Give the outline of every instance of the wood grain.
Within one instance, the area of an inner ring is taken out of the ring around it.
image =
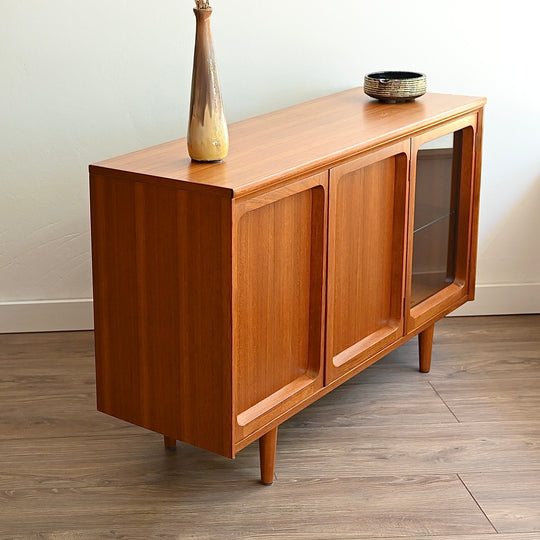
[[[536,421],[529,424],[515,422],[437,423],[433,421],[415,425],[409,415],[401,426],[389,421],[391,410],[378,424],[373,417],[364,425],[359,412],[364,404],[349,401],[348,408],[354,408],[355,417],[347,421],[343,420],[345,407],[334,411],[328,407],[317,412],[312,423],[304,423],[300,420],[286,423],[279,428],[280,449],[277,456],[277,478],[290,482],[317,477],[344,478],[353,475],[374,476],[409,474],[420,475],[489,472],[540,471],[540,422]],[[250,486],[257,482],[258,452],[256,444],[248,446],[233,461],[179,442],[176,453],[164,450],[159,434],[144,432],[141,428],[138,433],[120,432],[116,435],[77,434],[42,438],[29,445],[28,436],[2,441],[3,455],[1,461],[0,490],[67,487],[160,485],[172,480],[194,487],[210,482]]]
[[[533,346],[540,342],[540,314],[534,314],[517,316],[489,316],[469,318],[457,317],[447,318],[442,326],[437,326],[437,342],[441,344],[451,344],[459,346],[456,342],[456,337],[461,336],[461,345],[468,345],[475,344],[483,347],[492,343],[499,345],[508,345],[515,342],[529,344],[529,349],[525,350],[521,348],[515,350],[517,355],[539,350]],[[468,320],[475,322],[469,327],[463,324]]]
[[[192,163],[187,152],[186,139],[180,139],[104,161],[91,167],[91,172],[104,175],[109,168],[140,176],[139,181],[154,182],[157,177],[174,185],[182,184],[182,189],[196,189],[240,196],[275,185],[281,181],[313,171],[327,169],[344,159],[368,149],[402,138],[411,132],[421,131],[444,119],[459,116],[482,106],[486,99],[438,94],[427,94],[415,102],[391,105],[379,103],[365,96],[361,87],[335,94],[229,125],[230,144],[229,155],[220,165]],[[287,137],[282,136],[286,125]]]
[[[137,538],[153,538],[157,531],[194,538],[236,538],[276,536],[288,538],[296,534],[317,537],[332,530],[335,539],[354,533],[358,538],[373,538],[385,533],[402,537],[409,535],[454,534],[465,531],[481,534],[494,531],[456,475],[430,475],[422,476],[404,475],[383,477],[313,478],[300,481],[275,483],[270,491],[255,483],[247,486],[224,482],[219,490],[215,480],[207,480],[194,484],[174,480],[154,485],[103,487],[16,490],[8,497],[3,497],[0,514],[4,531],[13,531],[21,535],[52,533],[68,535],[83,531],[97,531],[100,538],[134,533]],[[421,513],[416,510],[426,499],[430,501],[430,512]],[[401,493],[390,508],[387,504],[387,497],[396,490]],[[324,493],[324,497],[312,498],[314,490]],[[237,519],[240,508],[243,518]]]
[[[0,395],[2,399],[0,411],[0,440],[15,439],[24,439],[30,431],[35,439],[57,437],[81,430],[87,435],[141,433],[142,429],[112,417],[104,415],[95,410],[94,332],[67,332],[63,333],[17,334],[0,334]],[[88,411],[77,419],[77,411]]]
[[[527,379],[517,378],[474,380],[462,381],[458,389],[455,384],[444,381],[433,381],[433,386],[452,410],[458,419],[474,423],[475,419],[492,420],[518,419],[540,420],[540,377],[536,374],[530,374]],[[539,351],[536,362],[540,362],[540,353]]]
[[[260,469],[261,467],[261,482],[267,486],[272,485],[274,480],[275,458],[277,442],[277,438],[278,428],[274,428],[260,438],[259,439]]]
[[[528,470],[540,470],[540,422],[536,420],[527,425],[520,425],[514,422],[501,422],[494,426],[491,422],[461,423],[453,422],[414,424],[410,412],[404,416],[402,425],[389,422],[389,409],[378,424],[372,415],[364,424],[360,412],[364,401],[359,401],[355,417],[343,421],[345,407],[336,409],[336,418],[327,429],[320,420],[324,413],[320,410],[313,422],[302,423],[301,419],[280,426],[280,445],[277,459],[279,480],[316,476],[319,469],[324,466],[324,475],[341,477],[356,471],[371,475],[397,474],[401,471],[408,471],[412,474],[424,474],[428,473],[447,474],[483,471],[502,472]],[[294,437],[300,437],[304,455],[309,456],[309,460],[300,460],[295,464],[295,455],[300,444]],[[337,447],[334,441],[341,441]]]
[[[457,422],[456,418],[440,398],[424,375],[417,373],[417,354],[406,362],[407,371],[401,371],[395,378],[392,373],[393,369],[377,369],[379,363],[384,363],[386,359],[367,369],[353,379],[342,385],[297,414],[282,425],[283,430],[291,425],[295,427],[311,427],[325,430],[334,427],[391,425],[395,422],[394,415],[397,408],[400,412],[401,422],[405,425],[444,424]],[[405,389],[401,381],[405,378],[408,382]],[[381,374],[375,377],[370,376],[372,372]],[[361,403],[361,407],[355,407]]]
[[[422,536],[406,536],[407,540],[538,540],[537,533],[525,533],[503,534],[498,534],[495,532],[491,532],[493,533],[464,535],[453,536],[428,536],[430,537]],[[395,536],[390,537],[386,536],[383,538],[378,536],[376,540],[396,540]],[[326,537],[320,537],[324,539]]]
[[[540,470],[523,470],[518,471],[471,473],[466,473],[460,476],[497,530],[504,533],[530,531],[536,531],[540,536]]]
[[[429,373],[431,365],[432,349],[434,330],[435,325],[431,325],[423,331],[418,335],[419,347],[419,370],[424,373]]]
[[[321,241],[324,228],[324,212],[312,215],[313,199],[317,194],[308,189],[266,205],[245,214],[238,221],[238,265],[237,337],[242,346],[237,357],[236,410],[241,413],[305,374],[312,373],[316,376],[320,370],[320,347],[315,348],[316,356],[310,358],[310,340],[314,337],[320,345],[320,336],[310,335],[310,306],[314,305],[311,296],[311,274],[317,273],[320,281],[324,264],[321,247],[317,245],[318,259],[312,261],[312,220],[317,222]],[[315,316],[321,318],[321,310]]]
[[[540,315],[523,315],[519,317],[507,316],[475,317],[473,318],[449,317],[437,324],[434,336],[432,367],[428,376],[418,375],[419,380],[435,383],[441,382],[458,384],[462,381],[507,380],[527,379],[537,373],[540,350]],[[418,356],[418,346],[417,339],[413,339],[391,352],[357,377],[350,380],[348,384],[375,384],[381,382],[391,382],[399,384],[403,377],[409,377]]]
[[[484,109],[477,110],[477,130],[475,154],[474,181],[472,207],[471,232],[470,264],[469,273],[469,296],[472,301],[475,297],[476,274],[478,243],[479,212],[481,177],[482,167],[480,165],[482,161],[483,133]]]
[[[163,434],[232,457],[232,384],[230,368],[232,350],[230,302],[231,294],[231,207],[228,199],[109,177],[91,176],[92,236],[96,343],[97,400],[99,410]]]
[[[406,198],[408,145],[395,145],[332,169],[330,174],[328,292],[326,383],[330,382],[401,336],[403,332],[403,312],[404,246],[406,226]]]
[[[300,401],[323,385],[323,343],[326,229],[327,173],[321,173],[259,196],[236,202],[233,208],[233,300],[235,308],[233,315],[234,357],[234,412],[237,423],[235,439],[239,441],[285,409]]]

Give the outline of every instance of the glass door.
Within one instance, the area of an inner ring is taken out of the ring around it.
[[[461,130],[424,143],[419,149],[417,155],[416,180],[416,196],[414,213],[411,306],[416,305],[454,282],[456,266],[455,250],[459,205],[459,174],[461,167],[461,152],[454,152],[454,148],[461,148],[462,132]]]
[[[468,265],[471,244],[472,198],[474,185],[473,170],[475,125],[476,116],[471,116],[442,128],[420,135],[413,140],[411,171],[408,282],[406,302],[408,309],[407,332],[414,330],[445,310],[453,309],[468,299],[469,288]]]

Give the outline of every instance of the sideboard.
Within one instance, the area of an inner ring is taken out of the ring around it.
[[[230,154],[222,163],[196,163],[189,159],[184,138],[90,165],[90,187],[96,358],[97,407],[100,411],[163,434],[166,447],[175,447],[177,439],[230,458],[258,438],[263,484],[272,484],[278,425],[415,335],[419,335],[420,372],[429,371],[434,323],[474,296],[483,110],[486,99],[430,93],[411,103],[385,104],[372,100],[356,88],[230,125]]]

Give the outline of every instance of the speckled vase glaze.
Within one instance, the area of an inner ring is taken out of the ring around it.
[[[189,156],[194,160],[206,162],[219,161],[225,158],[228,152],[229,142],[228,132],[218,80],[210,27],[210,17],[213,9],[199,9],[195,8],[196,30],[189,123],[187,140]]]

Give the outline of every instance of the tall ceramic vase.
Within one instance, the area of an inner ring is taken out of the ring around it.
[[[195,8],[196,30],[189,123],[187,140],[189,156],[194,160],[206,162],[221,161],[227,155],[229,144],[228,131],[218,81],[210,27],[211,8],[205,9]]]

